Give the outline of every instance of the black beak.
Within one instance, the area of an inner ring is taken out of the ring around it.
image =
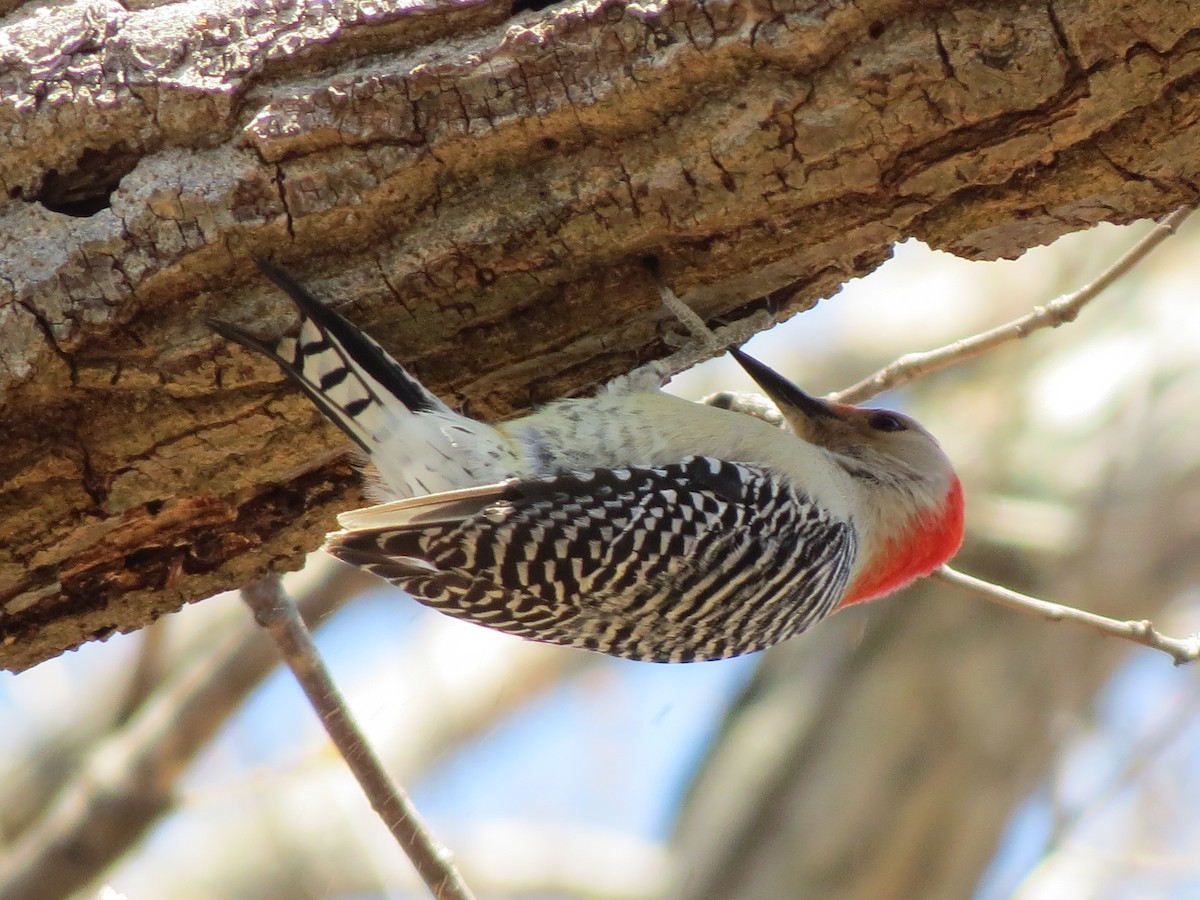
[[[731,353],[734,358],[762,389],[768,397],[785,411],[789,408],[794,409],[813,419],[820,418],[843,418],[829,404],[804,392],[793,383],[762,363],[737,349],[732,349]]]

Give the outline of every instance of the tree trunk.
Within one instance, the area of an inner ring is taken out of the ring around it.
[[[903,3],[602,2],[523,11],[524,3],[460,2],[126,4],[97,0],[48,5],[0,0],[0,121],[4,128],[0,230],[0,665],[14,671],[300,559],[360,493],[337,437],[267,362],[222,345],[204,325],[213,316],[272,332],[287,327],[286,305],[253,269],[254,256],[272,256],[359,321],[436,391],[489,418],[588,387],[667,351],[655,285],[665,281],[708,318],[741,319],[764,307],[785,318],[882,262],[894,241],[913,236],[967,257],[1011,256],[1073,229],[1163,213],[1193,198],[1200,165],[1200,8],[1173,2]]]

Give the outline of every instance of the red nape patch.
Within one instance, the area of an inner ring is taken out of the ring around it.
[[[955,554],[962,543],[964,526],[964,498],[960,480],[954,476],[945,504],[924,523],[915,523],[905,539],[885,545],[878,557],[882,564],[864,571],[835,609],[885,595],[899,589],[928,574]]]

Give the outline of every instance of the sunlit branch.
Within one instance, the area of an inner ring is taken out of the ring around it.
[[[115,723],[119,725],[128,720],[153,693],[155,689],[162,681],[169,664],[166,655],[166,633],[169,620],[161,617],[143,628],[139,635],[141,643],[132,670],[129,675],[129,681],[115,717]]]
[[[1167,654],[1172,657],[1178,666],[1200,659],[1200,634],[1185,638],[1174,638],[1159,633],[1150,621],[1117,620],[1068,606],[1025,595],[957,571],[945,565],[933,572],[932,577],[968,590],[988,600],[1014,610],[1034,615],[1053,622],[1071,622],[1082,625],[1109,636],[1121,638]]]
[[[1040,329],[1057,326],[1073,321],[1085,306],[1109,286],[1136,266],[1155,248],[1173,234],[1193,210],[1188,207],[1183,207],[1168,215],[1150,232],[1096,279],[1075,292],[1059,297],[1023,316],[1010,322],[930,351],[906,354],[858,383],[832,395],[830,399],[844,403],[857,404],[877,394],[938,370],[979,356],[1006,343],[1023,338]]]
[[[457,869],[449,852],[429,830],[404,790],[392,781],[347,708],[293,602],[287,597],[277,576],[269,576],[249,585],[240,592],[258,621],[272,636],[283,657],[372,806],[389,829],[437,900],[472,900],[473,896]]]
[[[1050,833],[1040,852],[1044,860],[1050,860],[1070,842],[1078,828],[1092,817],[1102,814],[1102,810],[1131,786],[1139,783],[1154,766],[1162,763],[1163,757],[1175,742],[1181,740],[1200,712],[1200,697],[1193,688],[1185,687],[1170,713],[1163,716],[1154,732],[1137,741],[1135,745],[1122,754],[1124,762],[1108,773],[1103,782],[1094,788],[1091,794],[1068,811],[1057,811]]]
[[[38,900],[48,896],[71,896],[106,870],[175,805],[175,785],[189,764],[253,687],[277,666],[277,655],[260,630],[247,627],[225,634],[210,648],[170,674],[133,710],[129,720],[91,748],[75,776],[62,785],[54,800],[0,856],[0,900]],[[304,615],[318,621],[359,590],[361,583],[346,567],[326,566],[323,574],[309,580],[302,603]]]

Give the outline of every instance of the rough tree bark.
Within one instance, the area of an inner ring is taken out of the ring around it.
[[[489,417],[587,387],[666,351],[655,279],[669,283],[706,317],[740,318],[765,307],[789,316],[881,262],[894,241],[913,236],[967,257],[1011,256],[1073,229],[1163,213],[1194,198],[1200,162],[1200,9],[1187,2],[937,3],[876,0],[806,3],[733,0],[564,4],[542,11],[495,0],[361,3],[221,0],[199,5],[79,0],[51,6],[0,0],[0,186],[0,665],[16,670],[297,560],[359,495],[337,439],[266,363],[220,345],[203,325],[209,315],[281,330],[286,307],[253,271],[253,256],[273,256],[363,323],[436,390]]]

